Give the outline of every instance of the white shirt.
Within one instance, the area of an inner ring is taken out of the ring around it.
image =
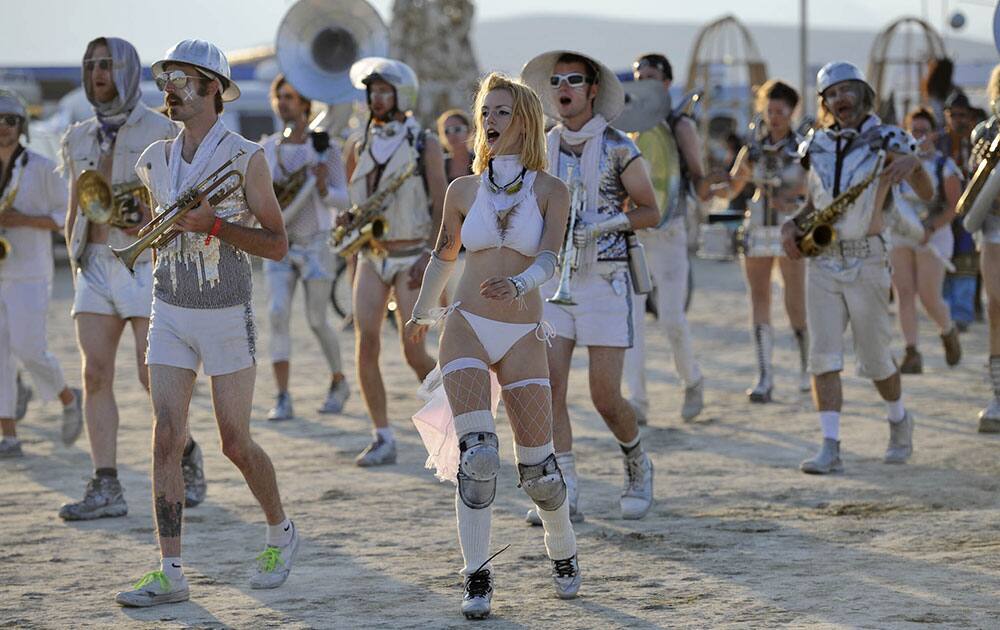
[[[28,160],[20,177],[17,193],[13,200],[12,208],[25,215],[49,217],[60,227],[64,225],[68,199],[67,183],[56,173],[55,163],[41,155],[26,149],[17,159],[19,165],[27,154]],[[53,242],[51,230],[28,227],[0,227],[0,232],[11,244],[11,251],[6,259],[0,262],[0,281],[24,281],[51,280],[53,276]],[[4,196],[10,193],[18,177],[16,170],[4,192]]]

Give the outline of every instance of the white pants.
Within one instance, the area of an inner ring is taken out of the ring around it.
[[[64,376],[58,361],[47,349],[46,318],[51,286],[48,280],[31,281],[0,281],[0,418],[13,418],[16,404],[16,359],[20,361],[31,374],[38,393],[44,400],[52,400],[65,386]]]
[[[699,382],[702,377],[699,365],[694,355],[692,337],[684,310],[688,287],[688,274],[689,270],[688,249],[685,224],[680,220],[674,220],[661,230],[639,232],[640,241],[644,247],[650,272],[656,291],[658,320],[671,345],[676,369],[685,386],[689,387]],[[647,295],[635,295],[633,312],[635,336],[635,344],[625,353],[624,366],[624,379],[629,391],[630,401],[644,409],[648,407],[646,388],[644,324]]]

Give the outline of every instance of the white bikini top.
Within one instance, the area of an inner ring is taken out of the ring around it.
[[[492,160],[492,183],[489,171],[484,172],[475,199],[464,220],[461,231],[462,242],[468,251],[478,251],[490,248],[507,247],[529,257],[538,255],[544,224],[533,189],[537,171],[524,171],[517,156],[498,156]],[[519,188],[516,181],[521,180]]]

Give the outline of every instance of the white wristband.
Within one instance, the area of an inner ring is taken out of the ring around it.
[[[555,253],[545,250],[538,254],[530,266],[518,275],[509,278],[515,288],[515,297],[520,297],[543,284],[554,275],[558,259]]]
[[[430,325],[436,323],[436,318],[431,315],[431,310],[439,306],[438,301],[455,266],[455,261],[446,261],[439,258],[436,254],[432,253],[424,274],[420,290],[412,314],[412,319],[421,325]]]

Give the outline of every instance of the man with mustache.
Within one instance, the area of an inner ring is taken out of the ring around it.
[[[62,228],[65,216],[66,190],[51,161],[23,146],[21,136],[27,137],[28,119],[26,109],[19,96],[12,92],[0,89],[0,239],[0,329],[0,428],[3,436],[0,440],[0,459],[21,457],[23,453],[16,432],[19,382],[16,365],[18,359],[27,368],[44,399],[59,398],[63,405],[63,438],[69,444],[78,436],[82,425],[80,403],[81,391],[67,388],[58,360],[47,350],[46,319],[53,274],[51,233]]]
[[[294,417],[291,395],[289,391],[291,345],[290,324],[292,298],[299,278],[304,286],[307,320],[327,361],[331,374],[331,380],[326,400],[318,412],[326,414],[340,413],[350,392],[341,367],[341,352],[336,333],[328,322],[327,313],[334,276],[334,256],[328,244],[329,233],[333,222],[332,212],[337,208],[345,208],[348,203],[345,173],[338,146],[333,146],[319,153],[310,141],[309,124],[311,101],[300,94],[283,75],[279,74],[271,84],[271,107],[284,123],[284,132],[265,137],[261,142],[275,182],[284,183],[304,168],[315,179],[315,185],[307,192],[304,184],[299,195],[282,209],[289,240],[289,254],[279,262],[265,261],[264,266],[270,291],[271,359],[278,390],[277,402],[268,415],[269,420],[285,420]],[[324,132],[315,132],[323,135],[327,145],[330,137]]]
[[[548,133],[548,170],[572,187],[584,188],[584,207],[569,210],[577,213],[572,239],[577,250],[570,288],[575,306],[545,302],[544,318],[556,331],[548,352],[552,396],[555,455],[567,483],[571,519],[581,520],[570,422],[567,404],[567,386],[573,351],[577,345],[588,347],[590,383],[591,400],[618,442],[624,456],[625,482],[620,504],[623,519],[640,519],[648,513],[653,501],[653,468],[650,458],[642,449],[635,410],[620,394],[625,350],[633,345],[631,282],[628,269],[627,233],[654,226],[660,218],[654,191],[637,146],[624,134],[609,125],[624,107],[624,92],[614,72],[590,57],[569,51],[552,51],[535,57],[522,69],[522,79],[540,95],[548,115],[561,121]],[[558,274],[539,289],[543,296],[553,296],[559,284]],[[542,524],[536,509],[530,510],[526,519],[533,524]]]
[[[811,335],[807,370],[813,375],[813,394],[819,413],[823,439],[819,452],[799,466],[804,473],[821,474],[842,471],[839,430],[842,402],[843,332],[850,323],[860,376],[870,378],[887,406],[890,436],[884,462],[904,464],[912,454],[913,416],[903,405],[900,374],[891,354],[892,321],[889,309],[890,279],[888,253],[883,235],[889,215],[883,210],[890,187],[905,180],[924,201],[932,198],[934,186],[916,154],[916,140],[900,128],[884,124],[873,112],[874,92],[857,66],[846,62],[830,62],[817,75],[818,110],[822,127],[810,133],[800,146],[799,153],[807,172],[807,200],[805,208],[782,225],[782,245],[792,260],[804,257],[796,242],[804,235],[800,221],[814,208],[827,208],[838,196],[873,175],[880,154],[885,154],[885,167],[835,221],[836,239],[822,253],[808,259],[806,282],[807,327]]]
[[[421,382],[436,364],[425,350],[423,337],[418,341],[403,335],[404,323],[409,320],[441,221],[446,185],[443,154],[437,137],[422,128],[409,111],[416,106],[418,82],[412,68],[397,60],[371,56],[360,60],[351,67],[350,76],[355,87],[366,91],[370,117],[365,133],[348,159],[349,187],[351,204],[361,204],[384,188],[411,164],[417,169],[388,199],[382,215],[388,222],[388,230],[380,240],[383,253],[367,249],[360,253],[355,276],[353,303],[358,380],[367,410],[374,426],[373,442],[356,457],[356,465],[364,467],[392,464],[396,462],[396,441],[388,418],[385,389],[379,366],[381,329],[390,295],[394,296],[397,307],[395,314],[405,359]],[[337,220],[342,224],[351,219],[346,213]]]
[[[153,447],[153,490],[155,519],[161,556],[161,569],[149,572],[129,591],[118,593],[115,601],[124,606],[143,607],[188,600],[189,592],[181,558],[183,499],[182,461],[190,401],[199,366],[210,377],[214,410],[224,454],[237,466],[267,519],[266,543],[250,579],[251,588],[276,588],[287,580],[299,546],[300,534],[284,512],[271,459],[250,435],[249,425],[256,372],[251,255],[279,260],[287,254],[287,237],[262,147],[229,130],[220,118],[225,102],[236,100],[241,92],[231,78],[229,63],[217,46],[202,40],[183,40],[151,67],[159,89],[164,90],[168,116],[184,126],[177,138],[154,142],[142,154],[134,168],[162,212],[190,194],[222,181],[213,194],[213,206],[204,194],[169,227],[176,237],[155,250],[152,316],[147,357],[154,414]],[[227,190],[233,192],[221,200],[215,196]]]
[[[87,97],[94,109],[95,116],[69,128],[62,142],[62,168],[70,180],[65,230],[75,282],[75,296],[72,310],[83,364],[84,397],[83,414],[86,422],[95,474],[87,485],[82,501],[62,505],[58,515],[67,521],[124,516],[128,509],[117,474],[117,441],[119,414],[113,389],[117,349],[126,324],[130,323],[134,339],[139,383],[148,391],[148,373],[145,355],[152,297],[152,269],[150,253],[143,254],[137,261],[132,275],[113,255],[108,247],[125,247],[135,239],[139,226],[149,220],[150,210],[140,201],[130,209],[143,217],[138,224],[126,229],[90,222],[79,208],[77,181],[83,170],[97,170],[110,185],[139,185],[133,166],[144,149],[155,141],[176,136],[177,128],[170,120],[146,107],[140,100],[140,62],[135,48],[126,40],[104,36],[89,42],[83,59],[82,80]],[[200,447],[188,436],[184,459],[185,503],[191,508],[204,500],[206,489]]]

